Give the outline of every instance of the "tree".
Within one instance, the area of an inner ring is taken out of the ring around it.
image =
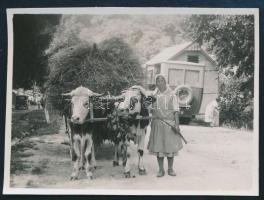
[[[211,15],[193,15],[188,21],[187,29],[191,37],[201,43],[206,44],[209,50],[215,55],[219,71],[222,77],[220,90],[219,101],[221,108],[220,119],[223,123],[232,121],[235,126],[242,127],[241,123],[238,123],[244,113],[244,110],[251,104],[254,94],[254,15],[237,15],[233,16]],[[238,113],[234,115],[230,112],[235,112]]]
[[[60,15],[46,15],[16,14],[13,19],[14,27],[14,46],[13,79],[13,87],[16,88],[22,87],[27,89],[31,87],[36,80],[37,85],[42,85],[44,81],[45,76],[47,67],[47,58],[44,53],[44,51],[47,47],[53,35],[54,29],[59,22],[60,18]]]
[[[56,28],[53,33],[50,45],[47,46],[45,52],[46,55],[51,55],[57,53],[59,50],[79,44],[83,41],[79,38],[79,34],[81,30],[80,23],[78,22],[78,18],[75,14],[74,16],[70,15],[62,15],[61,18],[59,25]],[[89,21],[89,15],[86,20]]]
[[[172,44],[175,44],[175,39],[176,35],[182,34],[181,33],[180,31],[176,29],[175,25],[172,23],[168,23],[167,25],[166,23],[163,29],[163,33],[164,31],[165,35],[169,36],[172,42]]]

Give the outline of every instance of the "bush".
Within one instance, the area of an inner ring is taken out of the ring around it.
[[[240,128],[245,127],[251,129],[253,128],[253,96],[252,92],[245,90],[241,89],[248,80],[245,76],[239,78],[230,75],[222,78],[221,83],[222,81],[219,98],[217,100],[219,104],[220,112],[220,123],[228,126]]]

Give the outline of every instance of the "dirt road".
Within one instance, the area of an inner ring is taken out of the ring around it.
[[[136,178],[125,179],[123,175],[123,170],[121,165],[117,167],[112,167],[113,149],[112,144],[106,144],[98,150],[96,158],[98,167],[95,172],[95,180],[89,180],[85,178],[85,172],[81,173],[79,180],[74,181],[70,181],[71,167],[71,163],[69,153],[69,148],[67,144],[68,139],[62,128],[58,134],[46,135],[30,138],[30,141],[34,143],[36,147],[26,150],[29,156],[22,158],[32,166],[24,172],[18,172],[11,175],[11,187],[42,188],[74,188],[113,189],[149,189],[154,190],[158,189],[163,190],[205,190],[239,190],[250,189],[252,185],[252,151],[253,133],[245,131],[233,130],[225,128],[216,128],[192,126],[181,126],[182,133],[189,142],[175,159],[174,163],[177,176],[171,177],[167,175],[161,178],[156,177],[157,168],[156,158],[146,150],[145,157],[145,165],[148,173],[144,176],[138,176],[136,169],[136,146],[133,157],[135,161],[134,172]],[[148,141],[148,136],[145,140]],[[165,168],[167,166],[165,161]],[[149,129],[147,135],[149,135]]]

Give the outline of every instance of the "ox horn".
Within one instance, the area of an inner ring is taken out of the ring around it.
[[[111,96],[101,97],[102,100],[114,101],[118,101],[124,98],[124,95],[121,95],[117,96]]]
[[[120,100],[124,98],[126,96],[124,95],[120,95],[115,97],[116,100]]]
[[[99,93],[92,92],[91,96],[103,96],[103,94],[99,94]]]
[[[125,96],[123,95],[118,95],[120,96],[115,96],[109,99],[111,99],[117,101],[122,100],[120,99],[124,99]]]
[[[60,95],[65,96],[72,96],[72,93],[70,92],[66,93],[63,93]]]

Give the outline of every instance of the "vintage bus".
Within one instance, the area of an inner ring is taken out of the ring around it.
[[[145,67],[147,75],[147,83],[149,88],[152,89],[155,87],[155,78],[158,74],[162,74],[171,88],[177,93],[180,103],[180,119],[182,123],[189,123],[193,117],[204,120],[205,109],[207,105],[218,97],[218,90],[219,80],[215,62],[200,45],[195,42],[190,42],[168,48],[162,51],[146,63]]]

